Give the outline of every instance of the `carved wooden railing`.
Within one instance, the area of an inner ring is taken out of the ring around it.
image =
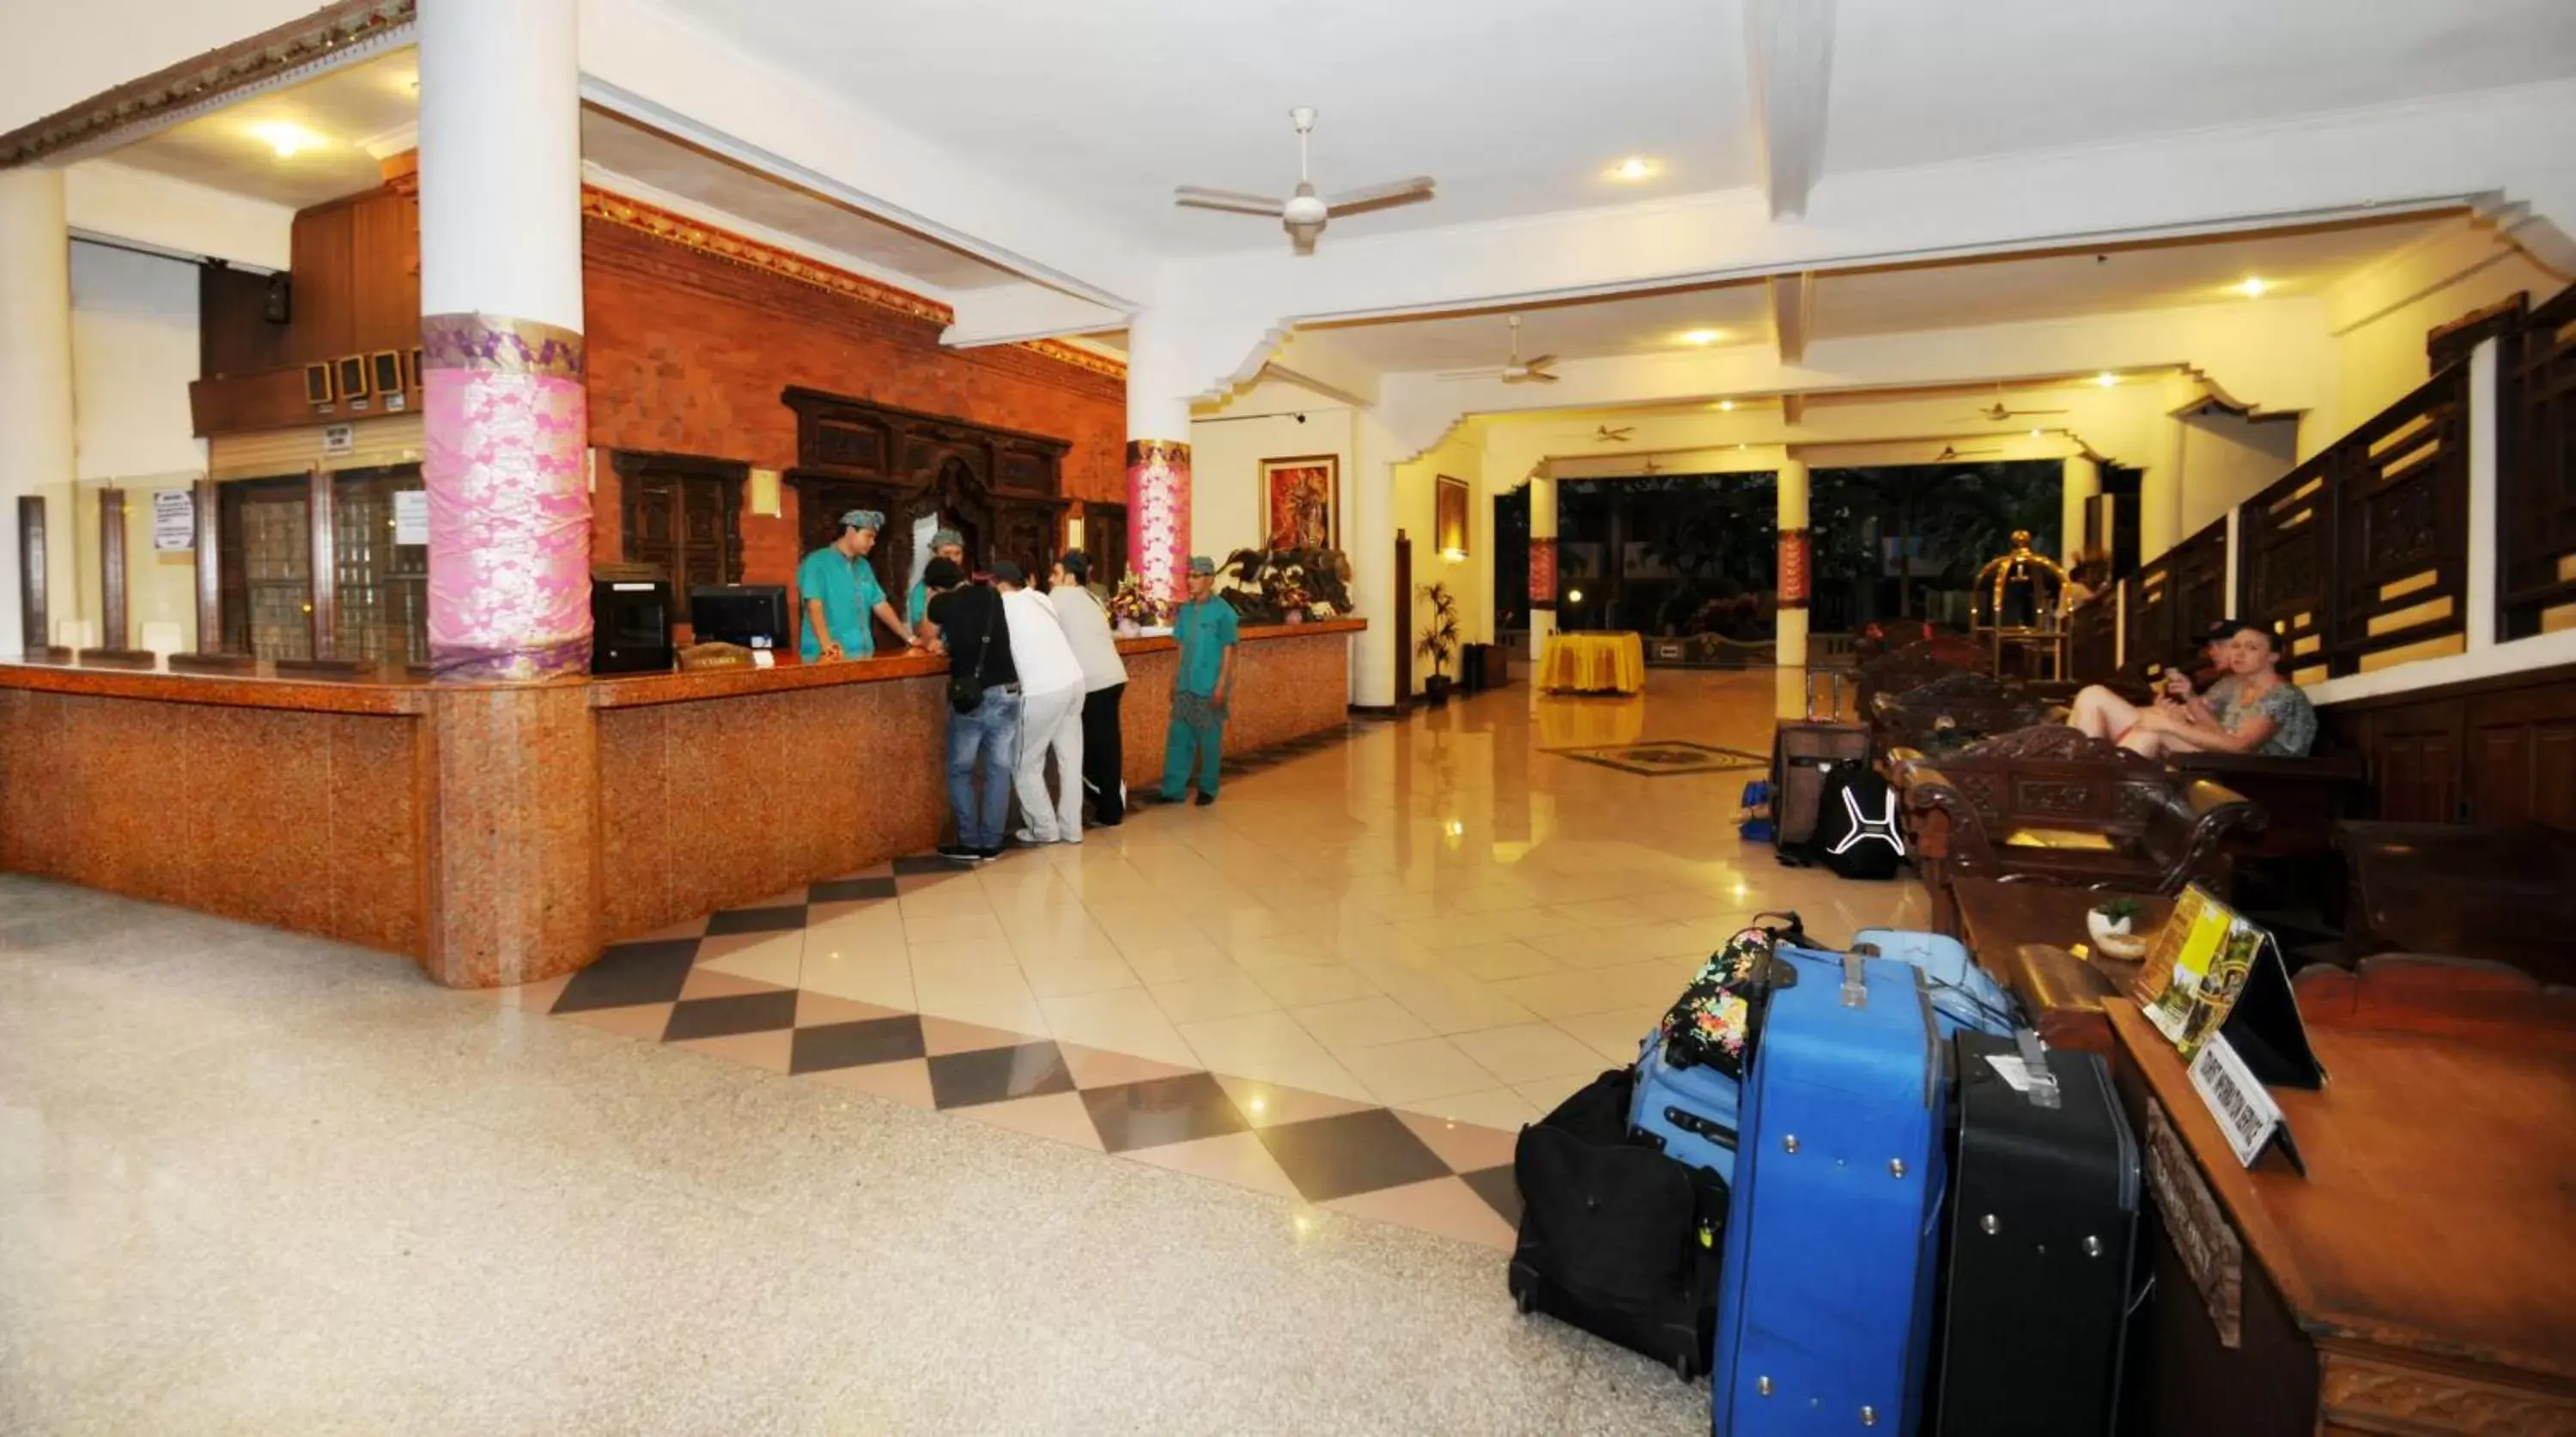
[[[2501,530],[2501,635],[2509,639],[2540,632],[2547,612],[2576,602],[2576,286],[2572,286],[2532,312],[2504,343],[2500,427],[2503,442],[2498,513]]]
[[[2288,654],[2285,667],[2301,682],[2344,676],[2393,662],[2455,650],[2463,643],[2466,623],[2468,365],[2456,364],[2249,500],[2241,509],[2237,613],[2275,628]]]
[[[2069,677],[2081,683],[2097,683],[2116,677],[2118,666],[2118,591],[2107,588],[2090,601],[2076,608],[2069,617]]]
[[[2125,611],[2125,662],[2119,668],[2124,676],[2144,678],[2174,653],[2174,591],[2169,556],[2161,556],[2144,565],[2121,584],[2120,592]]]

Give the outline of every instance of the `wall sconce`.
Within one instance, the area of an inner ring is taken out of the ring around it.
[[[1454,563],[1464,562],[1468,556],[1465,550],[1457,548],[1450,548],[1442,551],[1442,556],[1447,562]]]

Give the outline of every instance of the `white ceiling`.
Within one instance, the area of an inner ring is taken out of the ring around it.
[[[329,72],[303,84],[249,97],[113,152],[115,161],[208,187],[300,208],[370,189],[383,182],[378,158],[362,146],[371,139],[399,135],[417,119],[417,54],[407,49]],[[280,155],[261,127],[289,125],[306,143],[292,155]]]
[[[1816,277],[1811,338],[1826,339],[2219,302],[2260,303],[2309,293],[2448,227],[2469,223],[2456,213],[2113,249],[1822,274]],[[1522,353],[1586,359],[1692,349],[1682,335],[1700,327],[1720,330],[1719,344],[1767,342],[1772,338],[1766,286],[1755,282],[1522,310]],[[1383,372],[1435,371],[1502,363],[1509,332],[1500,312],[1417,319],[1316,326],[1334,349]],[[2247,299],[2234,289],[2250,276],[2267,282],[2263,298]]]
[[[1326,192],[1426,172],[1441,181],[1436,201],[1334,221],[1334,235],[1363,235],[1754,183],[1742,0],[1638,0],[1574,17],[1559,0],[1231,0],[1108,0],[1036,6],[1007,0],[767,0],[670,0],[711,32],[980,164],[1067,199],[1172,252],[1205,252],[1281,243],[1275,221],[1174,209],[1170,189],[1182,182],[1282,194],[1295,179],[1289,106],[1317,105],[1316,182]],[[2047,0],[1841,0],[1834,38],[1823,175],[2147,136],[2576,74],[2576,5],[2564,0],[2481,0],[2474,5],[2405,0],[2180,0],[2126,7]],[[1635,187],[1605,179],[1604,167],[1630,153],[1662,160],[1664,174]]]
[[[946,290],[967,290],[1019,282],[1019,275],[937,242],[602,111],[585,108],[581,127],[584,159],[608,171],[858,261],[863,268]]]

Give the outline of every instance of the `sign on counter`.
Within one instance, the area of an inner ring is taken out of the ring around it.
[[[153,546],[156,552],[185,552],[193,550],[196,523],[194,494],[190,490],[156,490],[153,494]]]

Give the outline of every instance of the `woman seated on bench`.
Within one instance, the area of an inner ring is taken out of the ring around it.
[[[2089,686],[2078,694],[2067,722],[2095,738],[2108,739],[2152,759],[2183,751],[2227,752],[2296,757],[2308,754],[2318,729],[2314,709],[2300,689],[2278,673],[2278,641],[2267,627],[2239,623],[2224,642],[2227,673],[2202,693],[2195,692],[2188,674],[2169,670],[2154,705],[2142,710],[2101,686]]]

